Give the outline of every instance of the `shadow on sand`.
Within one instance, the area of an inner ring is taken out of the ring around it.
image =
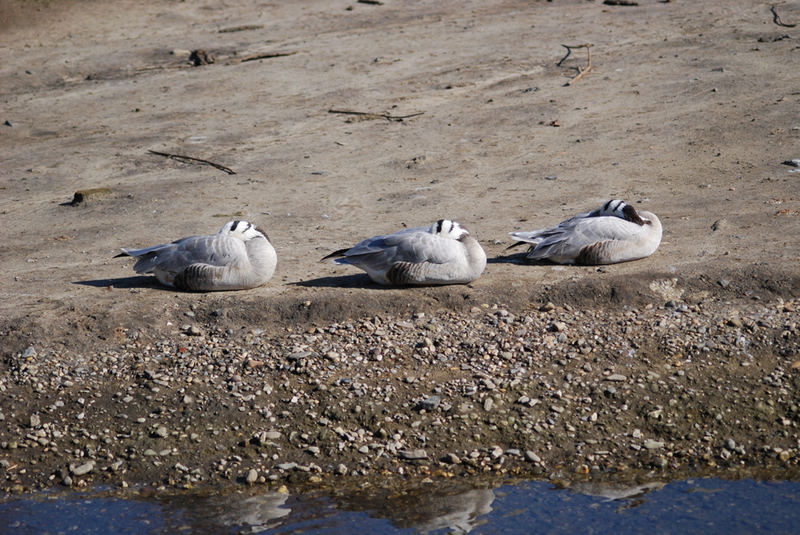
[[[357,274],[353,275],[323,277],[290,283],[290,285],[296,286],[307,287],[350,288],[377,289],[381,290],[396,289],[397,287],[379,285],[371,280],[367,274]]]
[[[99,288],[110,288],[123,289],[142,288],[155,289],[167,291],[176,291],[175,289],[166,287],[160,284],[154,276],[132,276],[128,277],[105,279],[100,279],[80,281],[74,281],[73,284],[88,286]]]

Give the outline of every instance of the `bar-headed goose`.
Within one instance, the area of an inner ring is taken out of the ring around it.
[[[572,217],[553,227],[527,232],[511,232],[511,236],[519,241],[510,247],[526,244],[530,244],[526,259],[536,261],[549,261],[562,264],[592,265],[617,263],[640,259],[653,254],[659,246],[662,235],[662,227],[658,218],[652,213],[645,211],[638,212],[634,207],[620,200],[612,200],[607,202],[599,209]]]
[[[242,290],[262,286],[273,276],[277,262],[276,253],[266,234],[248,221],[229,221],[217,234],[186,237],[167,244],[163,244],[141,249],[122,248],[122,253],[116,256],[130,256],[138,259],[133,268],[139,274],[153,273],[162,284],[183,290],[200,291]]]
[[[466,284],[478,278],[486,267],[486,254],[478,242],[464,227],[454,221],[442,219],[430,226],[406,229],[389,235],[383,235],[365,239],[351,248],[334,252],[322,259],[335,258],[335,263],[353,265],[365,271],[377,284],[401,286],[410,285],[429,285]]]

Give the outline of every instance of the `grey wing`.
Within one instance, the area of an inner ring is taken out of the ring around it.
[[[344,253],[345,257],[354,257],[384,252],[387,248],[391,248],[399,241],[411,234],[427,232],[430,227],[416,227],[403,230],[392,234],[375,236],[361,241],[356,244]]]
[[[582,218],[578,220],[574,218],[544,232],[535,246],[534,250],[529,253],[529,259],[542,259],[550,257],[575,257],[585,247],[599,242],[623,240],[629,239],[644,231],[641,226],[623,219],[612,216]]]
[[[182,239],[165,246],[157,246],[147,251],[134,266],[134,270],[139,273],[148,273],[157,270],[178,274],[193,264],[201,264],[220,267],[237,263],[246,257],[246,250],[242,241],[226,235],[196,236]]]
[[[406,262],[415,263],[430,262],[440,264],[457,260],[461,251],[460,242],[428,233],[428,227],[419,227],[388,235],[375,237],[361,242],[346,252],[343,258],[337,259],[338,263],[368,265],[374,269],[385,269],[398,262]]]

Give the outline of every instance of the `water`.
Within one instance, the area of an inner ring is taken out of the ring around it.
[[[433,533],[515,534],[520,533],[674,533],[779,534],[800,533],[800,482],[727,481],[716,479],[696,479],[665,484],[653,483],[632,487],[574,483],[570,489],[557,489],[545,482],[529,482],[489,489],[426,488],[418,492],[392,497],[372,497],[332,498],[322,495],[291,496],[272,492],[251,496],[239,494],[205,497],[189,495],[140,497],[125,499],[85,493],[28,497],[0,502],[0,532],[16,534],[77,533],[81,534],[242,533],[286,534],[319,533],[351,535]]]

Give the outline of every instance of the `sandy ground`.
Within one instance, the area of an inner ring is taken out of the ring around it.
[[[336,288],[367,284],[354,270],[317,262],[324,254],[367,236],[448,217],[461,221],[480,237],[491,259],[503,255],[510,230],[541,227],[618,196],[659,214],[666,230],[660,250],[649,260],[597,270],[546,268],[492,262],[474,288],[492,294],[529,296],[536,288],[566,280],[651,274],[690,279],[703,275],[734,280],[745,265],[794,273],[800,250],[799,176],[781,162],[800,156],[796,29],[778,26],[763,2],[642,2],[636,7],[610,7],[597,2],[387,2],[382,5],[341,2],[296,3],[116,2],[99,7],[93,2],[6,2],[0,45],[1,128],[0,312],[7,321],[26,316],[42,325],[32,334],[38,342],[96,314],[129,328],[151,313],[155,324],[177,305],[223,299],[258,305],[272,319],[271,303],[330,295],[344,308],[358,313],[359,298],[376,292]],[[111,259],[120,246],[143,246],[188,235],[213,232],[230,218],[247,217],[268,230],[281,260],[274,280],[263,289],[226,296],[183,295],[154,289],[149,279],[132,278],[131,261]],[[566,46],[591,42],[593,69],[573,86],[564,85],[585,61],[583,48],[558,67]],[[236,171],[234,175],[149,154],[150,149],[212,160]],[[332,109],[419,116],[402,121],[364,120],[328,112]],[[111,195],[80,206],[66,205],[78,189],[110,187]],[[191,68],[181,50],[203,49],[218,57],[215,64]],[[800,4],[787,2],[777,8],[784,23],[800,19]],[[292,53],[284,57],[236,63],[237,58],[260,53]],[[312,289],[296,283],[317,281]],[[413,290],[421,300],[430,292]],[[796,292],[796,279],[785,291]]]
[[[380,312],[450,310],[499,304],[515,312],[549,301],[596,308],[714,296],[743,303],[796,297],[800,291],[800,175],[782,162],[800,157],[798,29],[777,24],[800,23],[800,2],[777,4],[775,21],[767,2],[641,0],[638,6],[608,6],[598,1],[384,2],[381,6],[348,1],[305,2],[113,1],[14,1],[0,7],[0,168],[0,305],[2,352],[8,358],[29,347],[82,352],[104,347],[121,332],[137,332],[144,340],[177,333],[187,310],[225,310],[223,321],[232,328],[261,328],[273,333],[295,326],[357,318]],[[247,218],[267,230],[280,256],[275,278],[263,288],[237,293],[189,294],[160,289],[151,278],[134,276],[129,259],[111,259],[121,246],[145,246],[193,234],[216,232],[226,220]],[[318,262],[325,254],[365,237],[444,218],[457,219],[477,234],[491,260],[482,278],[466,287],[379,290],[356,270]],[[646,260],[596,269],[518,265],[505,257],[509,231],[549,225],[617,197],[658,214],[666,231],[659,251]],[[150,150],[193,156],[226,166],[236,173],[151,155]],[[559,66],[567,45],[591,44],[592,69],[573,84],[565,85],[586,63],[585,49],[578,48]],[[109,187],[109,193],[72,206],[74,192]],[[187,53],[201,48],[214,57],[214,63],[193,67]],[[334,113],[330,110],[377,113],[404,120]]]

